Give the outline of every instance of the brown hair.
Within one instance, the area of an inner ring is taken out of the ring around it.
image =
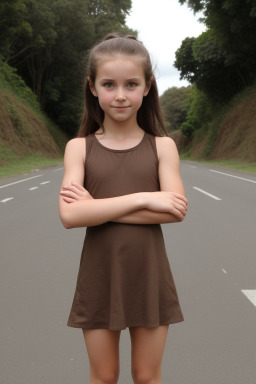
[[[153,73],[152,66],[149,54],[147,50],[140,41],[137,40],[136,36],[129,35],[125,36],[115,33],[107,34],[102,41],[94,46],[89,53],[87,69],[87,75],[94,85],[97,72],[97,66],[100,58],[105,56],[109,57],[117,55],[134,55],[141,56],[144,60],[144,68],[146,85],[151,81],[151,86],[148,94],[143,99],[142,104],[137,114],[137,121],[139,126],[145,131],[156,136],[160,136],[161,132],[168,136],[164,123],[160,106],[156,81]],[[99,104],[98,98],[93,95],[90,89],[88,78],[87,77],[85,84],[85,101],[84,110],[80,127],[78,133],[78,137],[84,137],[96,131],[101,127],[104,129],[103,125],[104,117],[104,113]]]

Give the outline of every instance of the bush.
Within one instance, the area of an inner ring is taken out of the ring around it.
[[[182,122],[181,128],[181,132],[182,130],[183,135],[188,137],[192,136],[193,132],[195,129],[195,128],[192,124],[188,122],[184,122],[183,124]]]
[[[21,77],[15,72],[17,72],[16,68],[11,67],[5,62],[0,58],[0,85],[7,88],[24,101],[36,111],[40,110],[39,104],[36,97],[32,91],[25,83]]]

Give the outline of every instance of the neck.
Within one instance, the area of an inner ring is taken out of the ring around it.
[[[127,121],[114,121],[107,118],[105,118],[103,123],[106,137],[107,136],[113,136],[121,138],[129,136],[135,136],[135,137],[141,134],[143,130],[140,128],[136,120],[136,119],[131,120]]]

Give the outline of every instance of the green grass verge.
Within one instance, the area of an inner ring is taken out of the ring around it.
[[[181,160],[187,160],[194,161],[199,163],[215,165],[215,166],[219,166],[236,170],[240,170],[245,172],[256,173],[256,164],[245,163],[237,160],[206,160],[193,158],[189,157],[187,153],[185,153],[180,155]]]
[[[55,165],[61,164],[63,162],[63,158],[56,158],[52,159],[46,158],[40,154],[35,154],[24,157],[19,157],[10,152],[8,160],[3,166],[0,166],[0,178],[16,175],[29,172],[36,168],[40,168]]]

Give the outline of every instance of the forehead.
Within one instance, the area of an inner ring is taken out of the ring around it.
[[[143,59],[139,56],[129,56],[119,55],[121,56],[105,57],[99,58],[97,68],[97,73],[96,77],[99,78],[121,78],[119,77],[126,78],[141,78],[139,77],[145,78],[144,67],[144,63]]]

